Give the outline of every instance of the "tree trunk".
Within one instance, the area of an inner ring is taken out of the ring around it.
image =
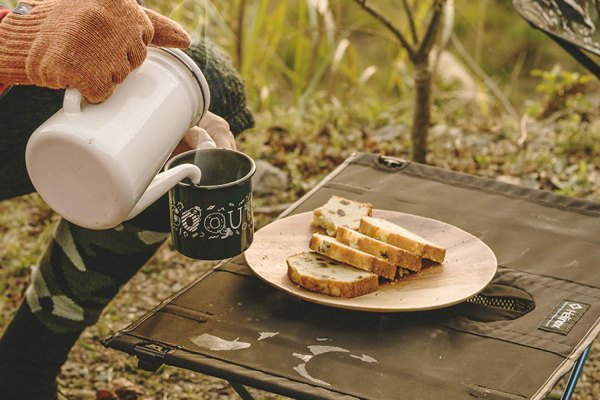
[[[246,0],[241,0],[238,7],[238,11],[236,33],[236,67],[238,71],[242,71],[243,67],[243,61],[244,33],[244,19],[246,11]]]
[[[431,83],[432,79],[431,74],[428,57],[424,57],[424,60],[415,61],[414,66],[415,67],[413,75],[415,87],[413,118],[411,133],[412,145],[412,160],[417,162],[426,163],[428,129],[430,122],[431,96]]]

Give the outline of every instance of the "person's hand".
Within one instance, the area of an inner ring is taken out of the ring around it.
[[[215,114],[208,112],[196,126],[190,128],[171,155],[173,156],[192,149],[219,148],[234,150],[236,149],[235,138],[231,131],[228,122]]]
[[[211,112],[207,113],[196,126],[190,129],[183,138],[183,142],[191,149],[214,148],[220,148],[236,150],[235,138],[231,131],[228,122],[224,119]]]
[[[207,135],[214,142],[216,148],[221,148],[235,150],[236,148],[235,138],[227,121],[223,118],[211,112],[207,112],[198,124],[198,128],[201,128],[197,139],[194,138],[194,134],[184,137],[184,140],[188,141],[188,142],[192,148],[200,148],[197,146],[201,146],[203,141],[207,143]]]
[[[132,70],[139,66],[145,59],[148,44],[165,47],[188,48],[192,41],[184,29],[175,22],[157,13],[138,5],[135,0],[23,0],[33,8],[28,14],[22,15],[12,13],[7,15],[0,24],[0,82],[7,84],[19,84],[34,85],[58,89],[70,87],[78,89],[87,100],[93,103],[102,102],[112,94],[116,85],[122,82]]]

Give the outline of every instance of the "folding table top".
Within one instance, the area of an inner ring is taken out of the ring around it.
[[[474,298],[450,307],[420,312],[374,312],[349,310],[317,304],[286,294],[257,278],[241,256],[223,263],[195,281],[136,322],[102,341],[105,346],[138,356],[142,367],[151,369],[165,364],[197,371],[288,396],[304,398],[430,399],[543,399],[598,334],[600,311],[600,204],[566,197],[366,153],[351,156],[281,217],[310,211],[326,202],[333,194],[372,203],[375,209],[399,211],[441,221],[475,235],[491,248],[498,259],[498,270],[491,283]]]

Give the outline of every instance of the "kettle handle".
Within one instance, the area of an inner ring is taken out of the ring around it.
[[[180,181],[188,177],[193,183],[198,184],[201,178],[201,172],[199,167],[193,164],[182,164],[156,175],[146,190],[140,198],[129,214],[125,219],[126,220],[132,219],[149,206]]]
[[[68,88],[65,92],[63,102],[63,111],[70,114],[77,113],[81,113],[81,108],[85,100],[81,93],[77,89],[73,88]]]

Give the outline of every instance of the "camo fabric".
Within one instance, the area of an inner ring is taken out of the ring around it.
[[[74,330],[79,330],[96,322],[102,310],[116,294],[120,287],[132,277],[149,259],[168,236],[168,232],[163,232],[143,229],[126,222],[111,230],[95,231],[79,227],[61,219],[57,226],[51,243],[48,247],[39,264],[33,271],[32,282],[26,294],[28,304],[33,313],[53,332],[64,332]]]

